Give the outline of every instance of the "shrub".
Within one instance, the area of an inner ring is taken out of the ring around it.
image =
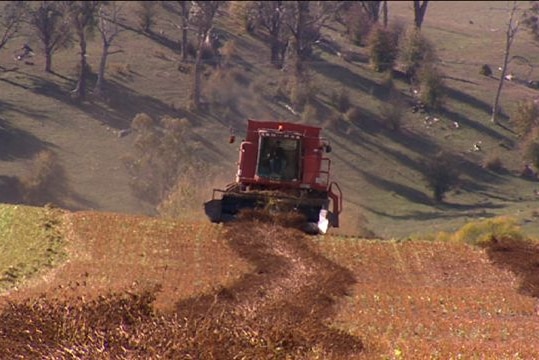
[[[230,66],[232,57],[236,54],[237,50],[236,44],[234,40],[227,40],[220,49],[219,52],[222,58],[221,59],[221,65],[226,66]]]
[[[499,156],[494,154],[492,155],[491,155],[485,160],[484,167],[489,170],[493,171],[497,173],[500,173],[504,171],[504,167],[502,162]]]
[[[371,30],[373,26],[373,22],[369,18],[368,14],[366,14],[363,10],[361,6],[358,2],[355,2],[350,5],[350,7],[343,18],[345,25],[346,29],[346,33],[349,39],[355,44],[359,46],[365,46],[368,35]]]
[[[163,117],[159,123],[159,129],[154,124],[153,119],[146,114],[142,113],[136,115],[132,122],[132,127],[137,133],[134,146],[135,152],[123,158],[124,163],[131,178],[130,185],[134,194],[141,199],[155,205],[167,196],[178,180],[194,164],[191,156],[192,150],[184,139],[189,127],[188,119],[179,119],[167,116]]]
[[[238,24],[247,32],[251,34],[255,32],[260,22],[258,14],[257,3],[250,1],[229,1],[229,10],[228,12],[231,18]]]
[[[335,112],[332,112],[327,118],[324,125],[323,126],[327,128],[336,129],[343,120],[343,115],[339,113]]]
[[[338,91],[333,91],[332,96],[331,94],[331,99],[333,103],[340,113],[345,113],[349,109],[351,105],[349,93],[347,89],[343,87]]]
[[[24,201],[31,204],[38,205],[43,205],[48,202],[55,200],[55,196],[60,191],[65,190],[65,175],[63,169],[59,163],[58,159],[54,152],[47,150],[43,150],[36,154],[31,161],[27,174],[20,179],[21,191]]]
[[[353,123],[358,122],[361,120],[361,111],[359,108],[355,107],[351,107],[345,114],[345,117],[348,121]]]
[[[113,73],[113,74],[124,77],[131,77],[132,72],[129,64],[127,63],[112,63],[110,67]]]
[[[379,108],[381,119],[385,126],[392,130],[396,131],[400,130],[402,119],[406,111],[406,102],[399,90],[395,86],[393,71],[387,71],[381,84],[383,91],[382,104],[380,104]]]
[[[131,128],[136,131],[141,131],[146,130],[154,126],[154,121],[150,116],[145,113],[139,113],[137,114],[136,114],[131,123]]]
[[[295,81],[291,83],[290,90],[290,100],[293,106],[298,109],[302,109],[305,105],[307,102],[308,97],[307,93],[306,88],[301,82]]]
[[[311,80],[309,74],[302,74],[294,77],[289,83],[289,97],[293,107],[302,111],[305,105],[315,99],[318,89],[315,84]]]
[[[536,140],[528,140],[524,145],[524,159],[530,161],[536,169],[539,169],[539,142]]]
[[[483,64],[480,70],[480,74],[488,77],[492,75],[492,71],[489,65],[487,64]]]
[[[202,210],[200,204],[207,200],[207,189],[212,187],[208,184],[208,180],[214,178],[214,176],[209,176],[209,170],[201,163],[199,164],[194,164],[185,169],[184,173],[180,176],[170,190],[158,204],[157,209],[159,216],[171,218],[188,218],[195,219],[203,214],[199,211]]]
[[[379,26],[374,26],[368,36],[368,46],[370,63],[374,70],[380,72],[392,69],[398,54],[397,39],[397,35]]]
[[[451,241],[467,243],[467,244],[479,246],[488,246],[494,239],[509,238],[516,240],[523,240],[524,236],[516,222],[516,220],[510,217],[503,216],[484,220],[469,223],[465,225],[450,237]]]
[[[519,100],[517,104],[516,110],[514,114],[511,118],[511,122],[513,123],[513,126],[518,135],[523,136],[530,133],[532,129],[539,126],[539,108],[536,103],[532,100]]]
[[[209,79],[210,79],[205,89],[209,102],[213,109],[223,107],[228,108],[232,113],[237,112],[238,107],[242,97],[244,97],[248,83],[243,84],[240,82],[246,80],[242,78],[242,74],[239,69],[224,67],[213,71]]]
[[[314,122],[312,120],[317,118],[317,110],[315,106],[310,104],[307,104],[304,109],[301,115],[302,120],[306,123],[310,123]]]
[[[394,92],[387,101],[380,105],[379,109],[382,120],[386,126],[390,129],[394,131],[399,131],[401,127],[402,121],[406,110],[406,106],[405,101]]]
[[[399,61],[402,67],[402,69],[411,80],[415,78],[418,70],[423,66],[429,64],[433,64],[436,59],[436,56],[434,46],[423,36],[419,30],[413,28],[410,30],[405,32],[405,35],[400,39],[399,48]]]
[[[157,13],[157,3],[153,1],[139,1],[137,8],[135,12],[138,19],[138,24],[141,30],[145,32],[151,32],[152,25],[155,25],[155,20]]]
[[[418,71],[418,79],[420,86],[420,92],[419,97],[423,104],[432,109],[438,109],[442,107],[445,94],[445,87],[442,75],[437,68],[431,65],[425,65]]]
[[[459,173],[455,166],[455,162],[452,157],[444,153],[440,153],[428,160],[424,164],[424,177],[427,183],[427,187],[433,191],[433,196],[435,201],[439,202],[443,201],[445,194],[456,186],[459,180]]]

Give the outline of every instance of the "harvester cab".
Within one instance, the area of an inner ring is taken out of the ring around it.
[[[248,120],[247,135],[240,145],[238,164],[235,182],[228,184],[224,190],[213,189],[212,199],[204,204],[206,213],[212,222],[231,221],[243,208],[272,208],[281,211],[294,211],[303,214],[307,219],[306,232],[326,233],[330,226],[339,227],[339,215],[342,210],[342,193],[337,183],[329,181],[331,160],[324,155],[332,150],[328,141],[320,136],[320,128],[312,126],[284,122]]]

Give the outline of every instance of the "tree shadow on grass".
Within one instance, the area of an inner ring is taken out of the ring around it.
[[[147,113],[156,121],[165,116],[181,118],[188,118],[192,126],[197,126],[204,123],[208,115],[204,110],[193,112],[177,108],[154,97],[140,94],[117,81],[110,79],[106,82],[106,89],[103,97],[97,98],[92,94],[93,84],[89,81],[87,100],[83,101],[77,101],[71,97],[71,89],[75,86],[76,80],[68,80],[63,83],[56,82],[47,78],[25,73],[22,73],[32,81],[33,85],[29,89],[37,94],[49,97],[61,102],[68,106],[79,109],[101,123],[117,130],[129,128],[134,117],[139,113]],[[192,132],[193,139],[205,145],[218,160],[221,151],[214,144]],[[48,120],[58,121],[60,120],[43,117]],[[21,108],[16,110],[23,111]]]
[[[447,109],[442,109],[439,115],[453,122],[457,122],[461,126],[467,127],[473,129],[483,136],[488,136],[498,141],[502,141],[509,146],[512,147],[515,145],[514,140],[507,136],[497,131],[491,127],[483,124],[479,121],[471,119],[457,112]]]
[[[28,159],[30,158],[39,152],[48,148],[53,147],[53,145],[47,142],[41,140],[30,133],[20,129],[13,127],[2,119],[0,119],[0,160],[5,161],[12,161],[18,159]]]
[[[457,219],[459,218],[479,215],[483,218],[492,218],[497,215],[487,211],[483,208],[473,205],[457,205],[445,204],[445,206],[440,206],[437,212],[435,209],[427,211],[411,211],[405,214],[400,215],[390,214],[387,212],[380,211],[368,206],[363,206],[366,210],[380,216],[387,217],[396,220],[405,220],[403,221],[413,220],[424,221],[440,219]],[[451,210],[461,210],[459,211],[449,211]],[[470,211],[475,211],[474,213],[470,213]],[[480,210],[480,213],[476,212]]]
[[[450,87],[445,87],[444,92],[446,96],[460,103],[464,103],[474,107],[479,110],[483,111],[485,114],[489,114],[492,109],[492,105],[487,103],[457,89]],[[465,79],[460,81],[466,81]]]
[[[28,86],[21,84],[18,83],[12,80],[4,78],[0,78],[0,81],[4,82],[13,86],[15,86],[21,88],[25,90],[29,90],[30,88]]]
[[[124,129],[130,126],[131,121],[137,113],[144,112],[151,115],[154,119],[158,119],[164,115],[168,115],[178,117],[184,117],[185,113],[151,96],[143,95],[131,89],[112,79],[107,80],[103,98],[98,98],[93,95],[93,81],[89,81],[87,89],[87,100],[79,101],[71,97],[71,90],[75,85],[77,81],[69,80],[62,84],[53,81],[45,78],[36,76],[30,74],[26,74],[33,82],[31,89],[34,93],[52,98],[72,107],[78,108],[102,123],[116,129]]]
[[[40,177],[40,174],[34,174],[28,173],[22,177],[16,176],[12,176],[0,175],[0,203],[21,204],[33,206],[43,206],[50,203],[65,209],[74,211],[97,207],[96,204],[82,197],[71,188],[69,181],[64,169],[59,164],[55,164],[53,171],[47,179]],[[34,186],[35,183],[39,183],[39,186]]]
[[[150,30],[151,31],[146,32],[140,29],[135,28],[123,22],[117,24],[124,29],[145,37],[177,53],[181,52],[180,51],[180,42],[176,41],[170,39],[166,36],[164,34],[156,33]]]
[[[72,97],[72,90],[76,84],[76,80],[57,74],[52,74],[64,81],[58,82],[44,76],[38,76],[24,72],[18,71],[32,82],[31,86],[24,86],[24,88],[37,94],[54,99],[72,107],[78,108],[102,123],[116,129],[123,129],[129,126],[132,119],[137,113],[145,112],[157,119],[164,115],[183,117],[186,113],[156,98],[138,93],[111,78],[107,79],[103,98],[99,98],[93,95],[93,89],[95,85],[96,75],[91,73],[88,78],[86,101],[78,101]],[[11,85],[18,86],[22,85],[10,81]]]
[[[386,191],[393,192],[398,195],[413,203],[421,204],[426,205],[433,205],[433,200],[425,194],[425,193],[406,185],[395,182],[374,174],[369,173],[364,171],[360,171],[362,175],[368,183],[382,190]]]
[[[138,33],[143,35],[154,41],[159,44],[178,54],[180,53],[180,42],[173,40],[170,39],[166,36],[156,33],[152,32],[148,33],[141,32],[139,31]]]
[[[0,203],[19,204],[21,199],[19,180],[17,176],[10,176],[0,175]]]
[[[357,74],[342,66],[324,61],[323,58],[319,61],[310,65],[311,68],[322,75],[335,80],[342,84],[344,86],[362,91],[380,97],[388,90],[374,81]]]

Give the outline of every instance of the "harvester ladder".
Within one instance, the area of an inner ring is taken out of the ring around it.
[[[328,194],[331,199],[332,199],[333,207],[333,212],[336,224],[334,224],[335,228],[339,226],[339,221],[338,219],[340,214],[342,210],[342,192],[339,186],[336,182],[331,182],[331,183],[328,190]],[[335,186],[337,193],[333,191]]]

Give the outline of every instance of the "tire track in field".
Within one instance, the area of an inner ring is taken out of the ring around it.
[[[309,239],[300,231],[266,222],[246,221],[227,224],[225,234],[228,243],[239,255],[255,266],[253,271],[245,275],[230,287],[218,289],[214,294],[186,300],[177,304],[177,316],[199,323],[199,332],[193,334],[193,344],[199,344],[200,348],[194,348],[188,353],[181,354],[187,357],[200,355],[200,351],[212,358],[240,358],[244,356],[261,355],[261,349],[267,350],[264,356],[279,354],[301,358],[313,353],[322,354],[324,358],[344,359],[361,351],[363,346],[360,340],[344,332],[328,327],[325,323],[335,312],[339,299],[347,295],[348,288],[356,281],[351,272],[316,253],[309,244]],[[220,324],[221,331],[215,328],[215,324]],[[207,353],[214,346],[215,352]]]
[[[309,237],[297,230],[279,225],[270,217],[265,221],[249,219],[227,224],[222,232],[223,239],[236,254],[249,262],[253,270],[228,287],[221,287],[210,293],[178,301],[172,310],[157,311],[153,304],[159,289],[134,292],[129,290],[100,294],[95,298],[59,296],[51,294],[7,303],[0,313],[0,349],[7,358],[76,359],[220,359],[349,359],[362,352],[363,346],[361,340],[343,331],[332,328],[327,323],[335,313],[340,300],[348,294],[349,289],[355,282],[353,274],[317,253]],[[223,260],[216,256],[216,261]]]

